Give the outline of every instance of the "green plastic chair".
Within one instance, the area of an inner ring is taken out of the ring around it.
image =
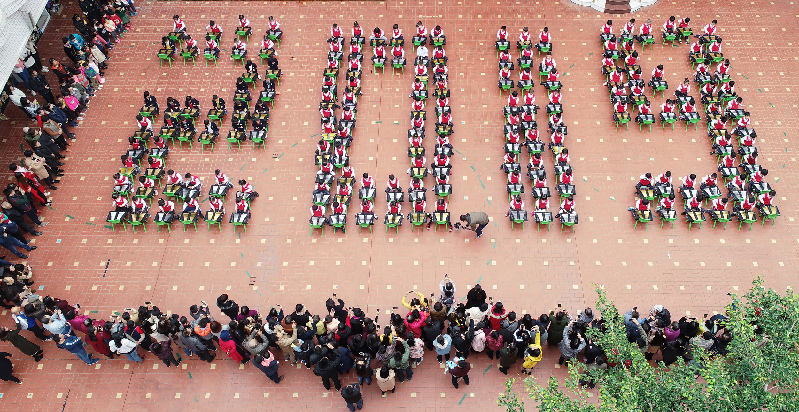
[[[123,226],[123,230],[126,231],[127,229],[126,224],[123,217],[119,219],[107,220],[107,222],[111,224],[112,228],[112,231],[116,232],[115,231],[116,224],[122,224]]]
[[[168,38],[177,45],[179,46],[177,47],[182,47],[183,41],[184,40],[180,37],[179,36],[170,34],[169,36],[168,34]]]
[[[181,222],[183,225],[183,229],[184,233],[186,231],[188,226],[192,226],[193,225],[195,229],[195,231],[197,231],[196,220],[181,220]]]
[[[265,139],[260,137],[253,137],[252,140],[253,144],[253,148],[258,148],[263,146],[265,142]]]
[[[766,220],[771,220],[773,226],[775,224],[776,218],[780,216],[779,212],[772,213],[768,213],[764,214],[761,210],[762,222],[762,226],[766,225],[765,224]]]
[[[268,36],[271,41],[275,42],[275,46],[279,48],[280,46],[280,42],[281,40],[276,36],[272,34],[269,34]]]
[[[664,121],[661,122],[662,126],[662,130],[664,130],[666,124],[671,124],[672,126],[672,130],[674,130],[674,125],[676,122],[676,118],[672,119],[668,119]]]
[[[504,91],[508,91],[509,93],[513,86],[512,84],[502,84],[500,87],[500,97],[502,96],[502,92]]]
[[[363,223],[363,222],[359,224],[359,233],[361,232],[363,228],[368,228],[371,234],[372,232],[373,234],[373,225],[368,223]]]
[[[129,222],[132,228],[134,234],[135,232],[136,234],[136,228],[137,226],[141,226],[146,234],[147,231],[146,226],[146,221],[141,220],[139,221],[131,221]]]
[[[551,47],[540,47],[542,48],[538,49],[538,55],[544,54],[549,52],[551,51]]]
[[[190,137],[185,137],[178,134],[177,139],[179,142],[181,149],[184,142],[188,142],[190,146],[190,149],[193,148],[192,138]]]
[[[513,231],[515,223],[516,224],[520,224],[522,225],[522,229],[524,230],[526,221],[523,219],[512,219],[511,221],[512,229]]]
[[[208,66],[208,62],[209,60],[213,60],[215,66],[219,66],[218,65],[217,59],[215,55],[206,53],[205,55],[204,53],[205,60],[205,64],[206,68]]]
[[[647,219],[640,216],[635,220],[634,227],[635,230],[637,228],[637,224],[640,223],[644,224],[645,228],[645,231],[648,231],[648,223],[652,221],[652,219]]]
[[[573,233],[574,233],[575,228],[574,227],[574,222],[563,222],[562,220],[561,225],[561,233],[562,233],[565,227],[570,227]]]
[[[215,142],[210,139],[203,139],[201,134],[201,138],[197,140],[199,141],[197,142],[201,144],[201,152],[205,153],[204,152],[204,148],[207,146],[210,146],[210,151],[213,153]]]
[[[666,41],[671,42],[672,49],[675,45],[675,43],[677,35],[675,34],[668,34],[670,35],[665,35],[664,40],[661,44],[663,49],[665,46]]]
[[[713,228],[715,228],[717,223],[722,223],[724,224],[724,228],[726,231],[726,227],[727,223],[732,219],[729,217],[728,218],[724,218],[714,219],[713,226]]]
[[[244,56],[242,55],[235,54],[231,54],[231,59],[233,60],[233,64],[235,67],[236,61],[242,62],[241,63],[243,67],[244,64]]]
[[[390,223],[386,223],[386,233],[388,233],[388,230],[391,228],[397,229],[396,230],[397,235],[399,229],[397,224],[393,222],[388,222]]]
[[[158,57],[160,58],[160,66],[163,66],[163,62],[166,61],[168,62],[169,67],[173,67],[171,65],[171,63],[173,59],[171,55],[164,54],[162,53],[158,53]]]
[[[402,74],[404,74],[404,67],[402,64],[398,63],[393,63],[392,66],[392,74],[394,74],[396,73],[396,69],[400,69]]]
[[[551,231],[551,227],[552,219],[548,220],[537,221],[537,232],[540,232],[540,229],[541,225],[546,225],[549,232],[550,229]]]
[[[382,63],[374,62],[374,67],[375,73],[379,67],[381,69],[381,73],[384,73],[385,70],[384,63]]]
[[[654,122],[654,120],[647,120],[649,119],[645,120],[640,123],[639,124],[639,131],[641,131],[643,125],[648,125],[650,133],[652,130],[652,125]]]
[[[674,218],[673,218],[659,214],[659,215],[661,222],[661,229],[663,228],[665,223],[667,222],[671,222],[672,224],[672,228],[674,228],[675,222],[677,219],[676,214]]]
[[[162,226],[166,226],[168,230],[169,233],[171,233],[171,222],[159,221],[156,222],[157,232],[161,231],[160,230],[161,225]]]
[[[498,46],[497,49],[497,58],[499,58],[499,54],[503,51],[507,51],[509,47],[509,41],[508,44]]]
[[[700,120],[700,118],[695,118],[697,119],[690,119],[686,121],[686,132],[688,129],[690,124],[694,124],[695,126],[695,130],[698,130],[698,124]]]
[[[216,113],[213,113],[209,112],[207,116],[207,117],[211,122],[218,121],[219,121],[219,126],[221,127],[223,123],[224,118]]]
[[[280,78],[277,73],[274,73],[270,72],[266,74],[268,75],[268,77],[273,80],[276,80],[277,85],[279,86],[280,84]]]
[[[647,45],[651,45],[651,48],[654,48],[655,41],[653,36],[652,38],[645,39],[642,44],[642,51],[644,51],[646,46]]]
[[[185,67],[187,60],[191,60],[193,64],[193,65],[197,66],[196,65],[195,55],[190,52],[185,52],[185,51],[180,53],[183,58],[183,63]]]
[[[229,149],[232,149],[232,144],[237,144],[239,151],[241,146],[241,141],[238,139],[234,137],[227,137],[227,141],[229,142]]]
[[[629,119],[627,118],[617,118],[619,119],[615,119],[616,130],[618,130],[619,126],[621,125],[625,125],[627,130],[629,130]]]
[[[315,232],[315,229],[320,229],[321,238],[322,237],[324,237],[324,223],[321,223],[317,225],[310,223],[309,224],[312,230],[312,236]]]
[[[246,38],[247,43],[249,40],[251,30],[237,30],[236,33],[238,37],[245,36]]]

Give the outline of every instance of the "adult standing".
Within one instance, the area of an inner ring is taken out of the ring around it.
[[[138,343],[130,339],[120,333],[115,333],[112,337],[108,344],[111,351],[119,355],[123,355],[133,362],[142,362],[142,359],[137,352]]]
[[[513,366],[516,362],[518,355],[518,349],[513,341],[499,349],[498,353],[499,363],[499,371],[507,376],[509,368]]]
[[[326,390],[330,391],[331,387],[330,381],[333,381],[336,390],[341,390],[341,383],[339,379],[337,366],[337,362],[332,362],[327,357],[323,357],[314,367],[314,374],[322,378],[323,384]]]
[[[166,340],[162,342],[153,342],[150,347],[150,351],[163,361],[166,366],[169,367],[172,365],[177,366],[180,364],[180,360],[177,360],[174,356],[171,346],[171,340]]]
[[[449,372],[452,377],[452,383],[455,388],[458,389],[460,380],[463,379],[466,384],[469,385],[469,379],[468,372],[470,371],[471,367],[470,363],[464,359],[456,358],[451,361],[446,363],[449,368]]]
[[[395,376],[395,372],[387,366],[384,366],[379,369],[375,370],[376,381],[378,386],[384,396],[388,391],[395,392],[395,387],[396,383]]]
[[[37,363],[43,358],[43,353],[41,348],[20,335],[21,328],[19,324],[17,324],[14,330],[3,327],[0,327],[0,341],[5,341],[9,342],[23,353],[34,358]]]
[[[63,349],[74,354],[88,365],[90,365],[99,362],[99,358],[95,358],[85,350],[83,341],[75,335],[64,335],[60,334],[55,336],[53,340],[54,340],[58,348]]]
[[[0,352],[0,378],[4,381],[9,381],[14,382],[18,384],[22,383],[17,377],[13,376],[13,365],[9,358],[11,354],[4,352]]]
[[[352,412],[356,410],[361,410],[363,406],[363,400],[359,383],[354,383],[344,387],[341,391],[341,394],[347,405],[348,409]]]
[[[50,104],[54,104],[55,102],[54,96],[47,80],[38,70],[32,69],[30,72],[30,78],[29,83],[32,90],[42,95],[46,101]]]
[[[489,224],[489,218],[487,213],[483,212],[472,212],[460,216],[460,221],[462,222],[460,226],[456,226],[456,230],[461,227],[465,229],[472,230],[476,232],[476,238],[481,237],[483,229]]]
[[[226,294],[221,294],[217,299],[217,305],[221,312],[227,316],[232,320],[236,320],[239,312],[239,305]]]
[[[279,362],[275,358],[271,351],[267,350],[263,353],[267,356],[256,354],[253,359],[253,365],[263,372],[268,378],[277,384],[281,382],[286,377],[278,375]]]

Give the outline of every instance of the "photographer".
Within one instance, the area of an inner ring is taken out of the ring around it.
[[[482,230],[488,225],[489,221],[488,215],[484,212],[473,212],[460,216],[460,221],[463,223],[457,223],[454,225],[457,231],[461,228],[472,230],[476,232],[476,238],[482,237]]]

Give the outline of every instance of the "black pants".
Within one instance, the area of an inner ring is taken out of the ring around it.
[[[486,349],[486,353],[489,359],[494,359],[494,351],[489,349]]]
[[[437,355],[437,360],[440,362],[442,362],[442,358],[447,361],[450,360],[450,355],[448,352],[448,354],[441,356],[443,355]]]
[[[29,326],[28,329],[30,331],[38,338],[42,340],[44,340],[48,339],[48,336],[44,334],[44,329],[37,324],[31,326]]]
[[[22,231],[26,232],[30,234],[35,234],[36,230],[30,227],[25,220],[21,218],[21,219],[12,222],[16,223],[19,229],[19,232],[23,232]]]
[[[488,224],[484,224],[482,225],[478,225],[476,229],[475,230],[477,237],[481,236],[482,235],[482,231],[487,225]]]
[[[335,374],[331,376],[324,376],[322,377],[323,385],[324,386],[326,390],[330,390],[331,386],[330,382],[332,381],[336,390],[340,390],[341,388],[341,382],[340,382],[338,374]]]
[[[453,386],[457,389],[459,386],[458,382],[460,378],[457,377],[453,375],[452,378],[452,382]],[[469,379],[468,374],[462,377],[462,378],[467,385],[469,385]]]
[[[38,224],[36,225],[41,225],[41,221],[39,219],[35,209],[31,205],[28,210],[24,212],[23,213],[29,217],[33,223]]]
[[[162,360],[167,367],[169,367],[172,365],[178,366],[181,363],[173,356],[175,355],[171,353],[169,357],[167,358],[163,358]]]
[[[214,359],[216,354],[213,355],[212,356],[208,350],[209,349],[205,349],[201,351],[195,351],[201,360],[211,363]]]

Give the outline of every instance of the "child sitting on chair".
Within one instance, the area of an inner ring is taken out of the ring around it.
[[[239,39],[237,38],[234,42],[231,53],[236,56],[240,56],[242,59],[246,57],[247,53],[247,45]]]
[[[196,56],[198,53],[197,41],[194,39],[189,35],[185,35],[184,40],[184,49],[183,51],[188,53],[192,56]]]
[[[213,57],[218,58],[220,52],[217,41],[213,39],[210,35],[206,35],[205,40],[206,47],[203,54],[215,56]]]
[[[238,183],[241,187],[241,192],[245,194],[249,194],[251,198],[252,197],[259,197],[259,194],[253,189],[252,185],[248,183],[244,180],[243,179],[238,181]]]

